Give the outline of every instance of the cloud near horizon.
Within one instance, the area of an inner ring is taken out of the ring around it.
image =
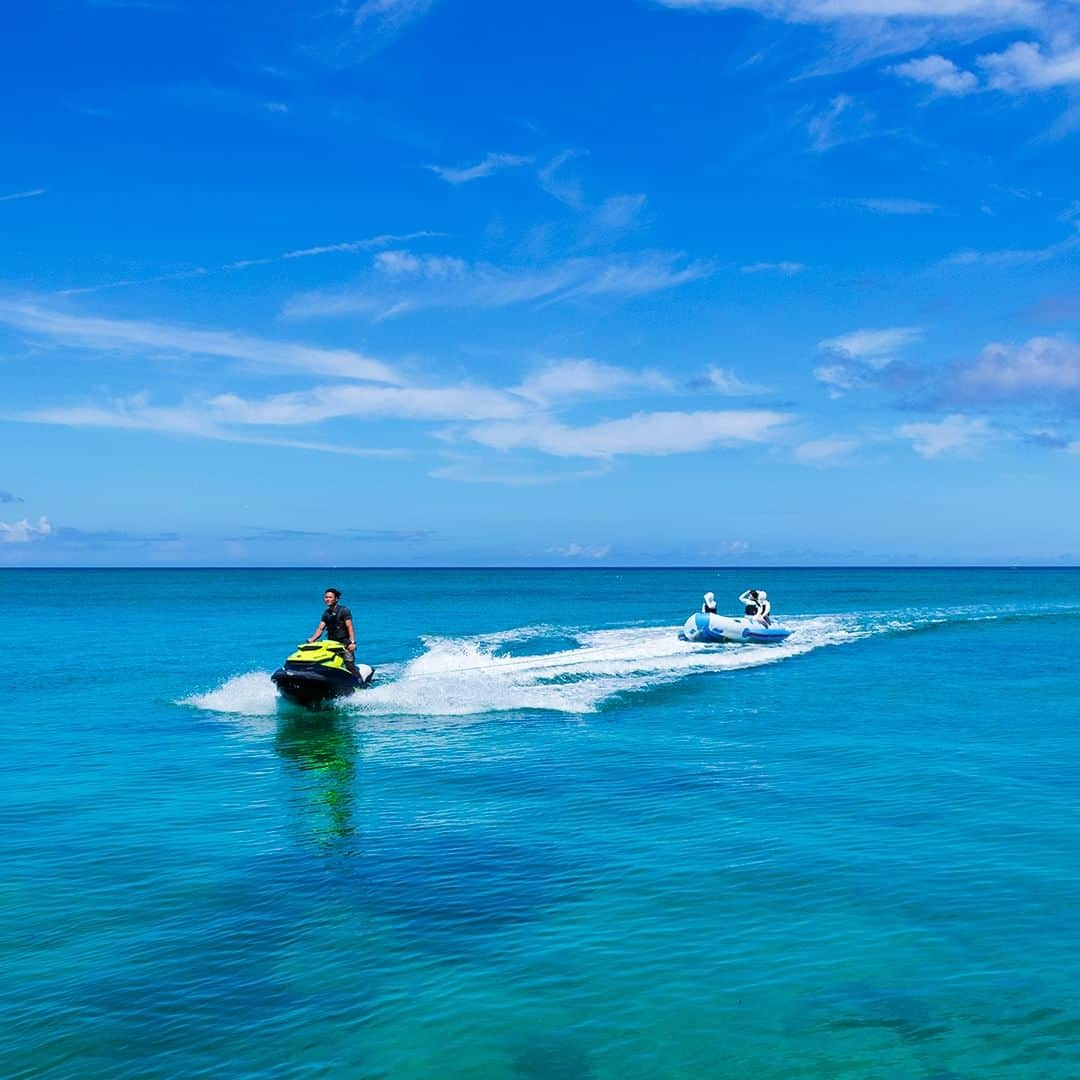
[[[0,543],[25,544],[44,539],[50,536],[53,532],[53,526],[43,514],[35,524],[24,518],[18,522],[8,523],[0,521]]]

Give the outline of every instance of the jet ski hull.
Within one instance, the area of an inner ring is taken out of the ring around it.
[[[287,662],[270,677],[283,697],[296,703],[310,707],[318,706],[334,699],[350,695],[357,690],[370,684],[375,670],[367,665],[357,664],[358,674],[343,670],[294,666]]]
[[[775,644],[785,641],[792,631],[776,625],[767,626],[756,618],[748,617],[735,618],[713,614],[697,613],[688,618],[679,635],[681,639],[694,642],[715,643],[728,642],[748,644]]]

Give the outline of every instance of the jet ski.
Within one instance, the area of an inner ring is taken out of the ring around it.
[[[348,652],[344,645],[336,641],[326,640],[301,644],[270,677],[280,692],[288,700],[307,706],[317,706],[331,699],[348,695],[370,684],[374,675],[374,668],[357,662],[355,673],[348,665]]]
[[[681,640],[709,643],[731,642],[761,644],[776,644],[788,639],[792,631],[774,624],[768,626],[758,618],[750,616],[730,617],[716,614],[696,613],[688,618],[679,635]]]

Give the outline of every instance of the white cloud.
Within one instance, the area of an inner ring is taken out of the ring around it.
[[[828,363],[819,366],[813,370],[814,377],[831,388],[830,395],[835,398],[848,391],[864,388],[873,382],[872,373],[882,371],[894,361],[893,353],[919,339],[923,332],[921,327],[906,326],[881,329],[861,329],[820,341],[817,348],[830,358]]]
[[[870,384],[870,380],[866,371],[849,364],[841,363],[821,365],[813,369],[812,373],[815,379],[831,388],[831,397],[839,397],[844,392],[860,389]]]
[[[434,0],[364,0],[355,11],[354,24],[359,29],[370,23],[379,33],[393,33],[425,14],[433,4]]]
[[[544,406],[563,399],[584,395],[608,395],[629,390],[650,390],[669,393],[675,386],[669,377],[654,371],[634,371],[586,359],[565,359],[551,363],[527,376],[512,392]]]
[[[261,399],[246,399],[234,394],[219,395],[207,400],[205,406],[213,420],[221,423],[251,425],[304,425],[345,417],[381,417],[424,421],[511,419],[522,416],[526,408],[524,403],[497,389],[466,385],[447,387],[402,387],[331,385],[298,392],[280,394]]]
[[[978,266],[1005,267],[1040,264],[1070,253],[1080,245],[1080,223],[1074,222],[1074,233],[1062,241],[1037,249],[1008,249],[993,251],[981,251],[969,249],[955,253],[942,261],[941,266]]]
[[[32,334],[66,344],[101,350],[151,351],[232,359],[261,368],[284,369],[400,385],[403,380],[389,365],[351,350],[323,348],[270,340],[227,331],[207,330],[149,322],[113,319],[83,315],[52,309],[27,301],[0,301],[0,322]]]
[[[519,467],[503,468],[500,460],[487,458],[479,460],[460,455],[453,455],[452,460],[431,470],[428,475],[434,478],[457,482],[514,487],[528,487],[549,485],[573,480],[599,477],[610,473],[611,465],[604,463],[584,469],[546,469],[542,471],[521,471]]]
[[[811,117],[807,125],[813,149],[823,152],[849,140],[838,133],[838,125],[844,114],[849,112],[854,104],[854,98],[847,94],[840,94],[831,99],[829,107]]]
[[[861,329],[818,342],[818,350],[847,359],[864,360],[875,366],[897,350],[919,339],[923,333],[923,328],[916,326],[904,326],[882,329]]]
[[[930,23],[945,23],[953,21],[962,23],[1023,24],[1039,21],[1046,6],[1037,0],[657,0],[665,7],[702,11],[749,10],[770,17],[796,23],[836,23],[848,20],[877,21],[918,21]]]
[[[1080,47],[1073,46],[1046,54],[1038,43],[1030,42],[1015,42],[1002,52],[980,56],[977,63],[987,71],[988,84],[991,88],[1009,92],[1016,92],[1068,86],[1080,83]]]
[[[57,290],[54,295],[61,296],[86,294],[135,286],[196,278],[221,273],[233,273],[254,267],[266,266],[278,262],[334,254],[350,254],[424,238],[440,237],[444,234],[427,231],[418,231],[405,234],[384,234],[362,240],[339,242],[286,251],[273,256],[238,259],[213,267],[196,267],[143,278],[122,279],[95,285]]]
[[[759,262],[742,266],[741,273],[752,274],[766,272],[775,272],[785,276],[792,276],[805,270],[806,266],[800,262],[792,261],[780,261],[776,262]]]
[[[1080,344],[1063,337],[1035,337],[1019,345],[995,343],[986,346],[977,360],[956,370],[949,388],[950,395],[961,400],[1019,399],[1041,395],[1080,394]]]
[[[504,153],[488,153],[485,158],[475,165],[459,168],[430,165],[424,167],[433,172],[446,182],[456,185],[469,182],[486,177],[501,169],[526,165],[532,162],[534,158]]]
[[[630,232],[636,225],[646,202],[646,195],[640,193],[616,196],[607,199],[592,213],[585,235],[586,243],[612,242]]]
[[[584,197],[580,183],[577,179],[566,177],[562,171],[565,164],[575,158],[584,156],[584,152],[573,150],[563,150],[538,171],[538,179],[541,187],[559,201],[575,209],[580,209],[584,204]]]
[[[706,277],[712,272],[712,264],[702,261],[686,261],[677,253],[648,251],[629,256],[584,257],[565,260],[543,267],[515,266],[505,267],[484,263],[471,264],[457,258],[444,256],[419,256],[403,249],[381,252],[373,264],[374,275],[368,284],[332,291],[315,291],[296,296],[285,305],[284,314],[296,318],[364,312],[383,319],[414,310],[436,308],[496,308],[534,301],[559,302],[588,296],[638,296],[665,290]]]
[[[35,524],[25,519],[12,523],[0,522],[0,543],[11,543],[24,544],[45,538],[53,532],[53,528],[45,516],[41,516]]]
[[[272,446],[364,457],[392,457],[401,455],[401,451],[385,448],[362,448],[339,444],[249,434],[223,427],[209,412],[204,402],[177,406],[154,406],[145,395],[135,395],[127,398],[115,398],[103,404],[80,405],[41,409],[19,414],[8,414],[5,419],[17,422],[37,423],[79,428],[84,427],[175,434],[241,444]]]
[[[930,459],[945,453],[970,454],[977,445],[992,437],[993,433],[987,420],[981,417],[972,417],[959,414],[952,414],[939,421],[903,424],[896,428],[896,435],[911,440],[914,450],[921,456]]]
[[[714,412],[640,412],[626,418],[573,427],[542,417],[511,423],[496,423],[474,426],[465,433],[474,441],[498,450],[533,449],[557,457],[611,458],[620,455],[643,455],[654,456],[705,451],[719,445],[731,446],[765,441],[773,435],[772,429],[792,418],[787,414],[765,410],[733,410]]]
[[[905,198],[856,198],[849,201],[853,204],[876,213],[891,215],[907,216],[932,214],[940,208],[937,204]]]
[[[549,553],[565,558],[586,559],[597,560],[606,558],[611,553],[611,545],[584,545],[574,542],[562,547],[554,547],[547,549]]]
[[[794,451],[795,459],[799,462],[805,464],[825,464],[830,463],[854,450],[859,444],[859,440],[854,438],[836,435],[810,441],[799,445]]]
[[[730,541],[721,545],[717,551],[718,555],[740,557],[749,553],[751,546],[747,541],[739,539]]]
[[[45,193],[46,189],[42,188],[34,189],[0,196],[0,202],[14,201],[41,196]]]
[[[958,67],[955,63],[940,55],[934,54],[929,56],[908,61],[891,68],[892,72],[907,79],[930,86],[940,94],[955,96],[961,96],[975,91],[978,87],[978,79],[976,75]]]
[[[769,392],[769,388],[758,384],[747,383],[732,372],[726,369],[714,366],[710,366],[707,371],[707,377],[710,388],[721,394],[728,396],[745,396],[765,393]]]

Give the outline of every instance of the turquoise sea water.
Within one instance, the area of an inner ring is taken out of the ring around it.
[[[0,571],[0,936],[0,1069],[5,1077],[440,1077],[1071,1078],[1080,1075],[1080,708],[1080,572],[1027,570],[511,571],[201,571]],[[276,702],[268,673],[317,624],[325,585],[339,585],[358,619],[362,658],[378,666],[377,686],[332,712],[314,714]],[[781,648],[680,644],[675,631],[708,588],[724,601],[750,585],[765,587],[794,636]]]

